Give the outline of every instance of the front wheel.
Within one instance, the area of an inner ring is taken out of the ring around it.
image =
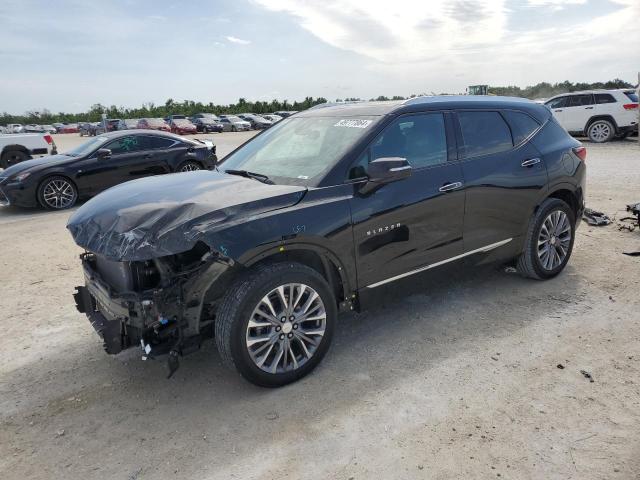
[[[54,176],[46,179],[41,183],[38,189],[38,201],[43,208],[53,210],[61,210],[71,208],[77,202],[78,196],[77,190],[74,184],[67,178],[60,176]]]
[[[530,223],[525,241],[525,247],[517,262],[517,269],[524,276],[536,279],[549,279],[559,274],[565,267],[571,255],[575,236],[575,216],[573,211],[564,201],[554,198],[549,198],[544,201],[533,216]]]
[[[324,278],[314,269],[295,262],[288,262],[259,266],[237,281],[226,293],[220,305],[216,319],[215,334],[218,349],[225,364],[235,369],[250,382],[262,387],[279,387],[300,379],[313,370],[323,358],[329,348],[337,315],[336,300]]]

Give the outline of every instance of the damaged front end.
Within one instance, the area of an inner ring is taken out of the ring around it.
[[[74,296],[78,310],[86,314],[95,330],[103,338],[105,351],[110,354],[115,354],[140,344],[144,352],[143,359],[169,353],[170,375],[178,367],[177,358],[198,349],[203,339],[212,336],[215,302],[224,287],[224,276],[233,266],[233,261],[217,253],[210,251],[206,245],[199,243],[191,250],[180,254],[144,261],[114,261],[93,253],[83,253],[81,257],[86,285],[77,287]]]

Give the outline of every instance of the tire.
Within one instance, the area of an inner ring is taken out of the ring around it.
[[[178,172],[185,172],[201,170],[203,169],[202,165],[200,163],[193,161],[185,161],[178,166],[177,171]]]
[[[231,129],[232,132],[237,132],[237,128],[234,124]]]
[[[590,141],[596,143],[604,143],[610,141],[615,135],[615,127],[610,121],[606,120],[596,120],[589,125],[587,129],[587,135]]]
[[[0,167],[5,168],[5,169],[22,161],[30,159],[32,157],[27,153],[20,150],[10,150],[5,152],[4,152],[0,158]]]
[[[237,280],[228,290],[222,300],[216,316],[215,329],[216,343],[224,364],[235,369],[248,381],[261,387],[280,387],[300,379],[312,371],[324,357],[330,345],[337,316],[336,300],[327,283],[319,273],[311,268],[295,262],[287,262],[258,266]],[[290,298],[294,298],[296,310],[291,311],[279,298],[284,298],[288,303]],[[264,299],[270,299],[270,314]],[[304,314],[309,320],[298,321]],[[267,316],[255,313],[259,311],[267,312]],[[301,310],[306,306],[308,310]]]
[[[74,206],[78,199],[78,194],[77,189],[73,182],[67,178],[62,176],[51,176],[43,180],[39,186],[37,192],[37,198],[39,203],[44,209],[51,210],[62,210],[70,208]]]
[[[526,236],[524,249],[517,261],[517,268],[521,275],[530,278],[541,280],[552,278],[559,274],[565,267],[571,255],[575,237],[575,215],[572,209],[564,201],[554,198],[548,198],[540,206],[538,210],[531,218]]]

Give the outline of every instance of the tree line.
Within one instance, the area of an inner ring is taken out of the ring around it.
[[[0,115],[0,124],[16,123],[27,124],[39,124],[89,122],[99,122],[103,113],[109,118],[163,118],[172,114],[191,116],[197,113],[207,112],[217,114],[233,114],[249,112],[258,114],[286,110],[303,110],[328,101],[322,97],[307,97],[301,101],[275,100],[269,101],[248,101],[241,97],[236,104],[220,105],[211,102],[205,103],[188,100],[181,102],[169,99],[162,105],[151,103],[144,103],[140,108],[128,108],[112,105],[108,107],[98,103],[93,105],[87,112],[77,113],[53,113],[46,109],[26,112],[22,115],[15,115],[5,112]],[[610,81],[593,83],[581,82],[574,83],[567,81],[552,84],[545,82],[523,88],[516,86],[489,86],[488,91],[490,95],[512,96],[532,99],[548,98],[557,94],[583,90],[602,89],[634,88],[631,83],[616,78]],[[368,99],[372,101],[402,100],[428,94],[423,93],[406,96],[380,96]],[[360,98],[353,97],[343,99],[337,98],[336,103],[367,100]]]

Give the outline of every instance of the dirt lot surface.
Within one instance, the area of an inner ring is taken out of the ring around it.
[[[640,231],[620,232],[615,225],[597,228],[581,224],[570,264],[560,276],[546,283],[526,280],[495,266],[468,270],[456,268],[396,283],[369,311],[341,317],[332,348],[318,369],[302,381],[278,390],[259,389],[223,367],[213,344],[184,359],[176,375],[167,381],[164,361],[142,362],[137,348],[110,358],[85,317],[75,310],[71,295],[82,280],[77,248],[64,227],[70,212],[49,213],[0,207],[0,328],[0,477],[4,479],[272,479],[418,479],[484,478],[543,479],[640,479],[640,258],[622,255],[623,251],[640,251]],[[634,141],[588,146],[588,205],[620,217],[625,203],[640,201],[640,148]],[[247,137],[246,133],[213,135],[223,154]],[[62,150],[78,137],[57,138]],[[582,375],[581,369],[592,373],[593,383]]]

